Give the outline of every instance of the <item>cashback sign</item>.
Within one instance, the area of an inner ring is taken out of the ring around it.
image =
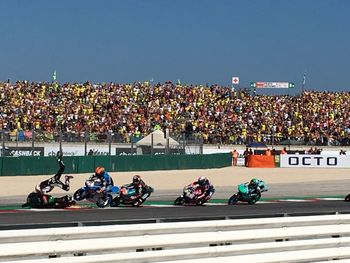
[[[251,88],[294,88],[294,83],[290,82],[251,82],[250,85]]]

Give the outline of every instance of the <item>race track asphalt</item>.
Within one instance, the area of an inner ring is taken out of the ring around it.
[[[75,209],[53,210],[21,210],[9,211],[0,213],[0,230],[13,229],[43,227],[69,226],[95,225],[160,222],[203,220],[215,219],[234,218],[266,217],[275,216],[290,216],[320,214],[350,213],[350,204],[341,200],[307,201],[298,201],[292,202],[286,201],[273,202],[269,203],[262,202],[254,205],[240,204],[232,206],[221,204],[210,204],[203,206],[188,206],[184,207],[168,206],[163,207],[151,206],[145,206],[137,208],[132,207],[110,208],[101,209],[95,208]]]
[[[227,200],[234,192],[233,187],[218,187],[213,199],[207,206],[191,206],[181,207],[173,206],[172,203],[179,194],[179,190],[165,191],[156,191],[144,206],[138,208],[130,207],[123,207],[99,209],[90,205],[90,207],[82,206],[76,208],[59,210],[51,209],[21,209],[20,205],[25,201],[25,196],[16,196],[0,200],[0,230],[40,227],[90,225],[117,224],[177,221],[184,220],[199,220],[229,218],[263,217],[274,216],[289,216],[307,214],[317,214],[350,213],[350,203],[344,202],[344,197],[348,192],[349,180],[340,180],[331,184],[323,181],[317,182],[278,184],[271,185],[269,191],[263,194],[262,202],[252,205],[240,204],[233,206],[226,205]]]

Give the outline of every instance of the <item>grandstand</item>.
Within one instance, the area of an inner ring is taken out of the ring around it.
[[[1,138],[3,142],[23,142],[27,141],[52,142],[62,140],[68,142],[82,142],[86,141],[99,142],[135,143],[156,129],[168,130],[173,138],[200,141],[206,144],[229,144],[244,145],[252,141],[263,142],[270,145],[276,145],[282,140],[293,139],[306,145],[341,146],[349,145],[350,121],[349,92],[330,92],[306,91],[297,95],[257,95],[247,90],[233,90],[229,87],[218,86],[180,85],[169,82],[152,85],[137,82],[128,84],[108,83],[104,84],[82,83],[52,83],[17,81],[16,83],[0,82],[0,122]]]

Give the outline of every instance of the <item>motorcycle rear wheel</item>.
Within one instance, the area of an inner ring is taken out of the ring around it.
[[[99,208],[104,208],[108,206],[108,204],[109,206],[113,198],[112,195],[108,194],[104,197],[101,197],[100,200],[97,201],[96,204]]]
[[[228,203],[230,205],[234,205],[238,202],[239,198],[238,194],[235,194],[233,195],[229,198]]]
[[[85,199],[86,194],[85,190],[81,189],[78,189],[73,195],[74,200],[79,201],[83,200],[84,199]]]
[[[113,199],[110,204],[111,207],[118,207],[120,204],[121,203],[120,198],[118,195],[117,197],[113,198]]]

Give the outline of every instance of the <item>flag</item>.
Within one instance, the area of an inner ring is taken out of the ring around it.
[[[304,73],[303,78],[303,83],[302,81],[303,87],[305,85],[306,81],[306,75]]]
[[[238,85],[239,83],[239,77],[232,77],[232,84],[234,85]]]
[[[52,76],[53,81],[56,81],[57,78],[57,74],[55,69]]]
[[[178,86],[179,85],[181,85],[181,82],[179,78],[177,81]]]

